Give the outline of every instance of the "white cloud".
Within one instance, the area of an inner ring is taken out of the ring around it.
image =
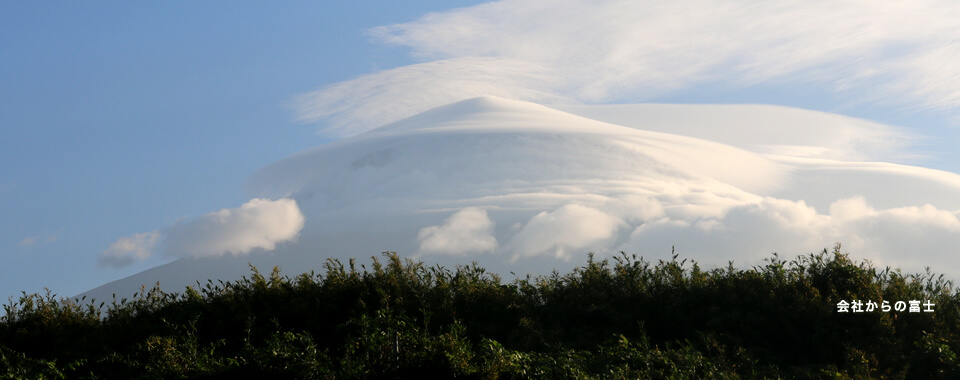
[[[305,220],[295,201],[291,199],[282,199],[274,201],[263,199],[253,199],[236,209],[225,209],[207,214],[187,222],[177,224],[165,230],[165,251],[176,256],[198,257],[219,256],[226,254],[243,255],[255,249],[273,250],[277,243],[295,239],[302,228]]]
[[[641,222],[657,220],[665,215],[664,207],[658,200],[653,197],[635,194],[627,194],[611,199],[603,208],[606,212],[628,222]]]
[[[939,262],[953,265],[960,264],[960,258],[942,254],[942,249],[960,244],[960,219],[958,213],[939,209],[931,205],[876,210],[863,197],[857,196],[838,200],[831,204],[829,214],[822,214],[802,201],[792,201],[765,197],[762,202],[732,207],[720,217],[684,220],[664,219],[638,226],[632,233],[628,242],[618,249],[627,251],[662,252],[674,244],[684,255],[712,264],[721,265],[732,259],[754,263],[766,253],[776,252],[788,255],[816,252],[836,242],[842,242],[847,249],[880,265],[888,263],[910,270],[918,270],[922,263]]]
[[[101,263],[114,266],[126,266],[137,260],[145,260],[154,254],[158,247],[165,255],[175,258],[188,257],[206,257],[228,255],[242,255],[258,249],[268,251],[275,249],[276,244],[295,240],[304,225],[305,220],[295,200],[289,199],[280,199],[275,201],[266,199],[252,199],[238,208],[212,212],[185,222],[178,223],[163,230],[137,234],[117,240],[101,256]]]
[[[756,258],[777,250],[817,251],[840,240],[850,248],[868,248],[865,242],[878,231],[868,226],[902,223],[910,215],[921,229],[943,231],[950,215],[903,208],[930,203],[942,211],[960,207],[955,195],[960,186],[960,175],[905,165],[855,160],[901,152],[897,146],[885,144],[904,136],[877,125],[846,117],[783,107],[737,106],[632,107],[578,106],[585,116],[615,111],[623,118],[672,125],[671,120],[682,120],[690,131],[717,129],[708,138],[734,130],[741,145],[767,147],[791,142],[813,146],[820,142],[802,138],[805,125],[816,134],[835,129],[844,131],[826,135],[841,141],[831,146],[833,159],[764,154],[713,142],[646,130],[640,122],[631,129],[597,122],[528,103],[485,97],[443,106],[382,129],[297,155],[263,170],[254,182],[268,191],[295,196],[316,216],[336,210],[366,210],[373,204],[403,213],[430,210],[462,210],[468,206],[497,211],[497,223],[517,228],[491,232],[491,241],[502,243],[491,251],[514,259],[553,256],[563,259],[591,250],[614,249],[625,242],[624,250],[657,246],[656,252],[669,252],[670,246],[735,258]],[[455,222],[415,225],[411,252],[430,253],[448,244]],[[870,246],[880,256],[894,253],[889,248]],[[939,218],[940,223],[919,223],[917,218]],[[735,128],[744,122],[753,123],[748,127]]]
[[[22,247],[31,247],[36,244],[39,238],[37,237],[29,237],[22,239],[19,244]]]
[[[625,224],[622,220],[597,209],[576,204],[568,204],[550,212],[543,211],[531,218],[508,244],[508,249],[514,253],[514,259],[522,257],[530,257],[545,254],[551,254],[557,258],[568,260],[571,255],[610,239],[620,227]]]
[[[773,155],[855,161],[915,162],[928,157],[906,150],[926,140],[905,129],[840,115],[774,105],[719,105],[655,104],[640,104],[588,105],[564,105],[556,108],[578,115],[614,124],[652,131],[684,135],[731,145],[756,152]]]
[[[492,234],[493,223],[483,209],[473,207],[469,207],[461,210],[446,219],[443,225],[425,227],[419,231],[417,239],[420,243],[419,254],[440,254],[463,255],[474,253],[490,252],[497,248],[497,240]]]
[[[726,265],[728,259],[749,265],[775,251],[787,256],[819,251],[839,241],[855,255],[910,270],[929,265],[946,270],[960,267],[960,258],[951,253],[960,243],[959,199],[960,175],[905,165],[840,160],[849,155],[834,155],[832,159],[804,157],[774,157],[703,140],[601,123],[536,105],[497,98],[481,98],[445,106],[375,132],[349,138],[298,154],[263,169],[250,183],[256,197],[292,196],[297,207],[265,219],[298,220],[297,208],[310,219],[297,243],[278,246],[274,254],[248,258],[253,263],[299,268],[320,267],[328,257],[343,259],[392,249],[402,255],[435,253],[467,240],[454,255],[431,255],[428,261],[450,265],[477,260],[494,272],[563,270],[564,260],[572,266],[588,252],[628,251],[654,259],[667,257],[673,245],[681,255],[709,264]],[[160,231],[161,235],[177,228],[190,231],[177,236],[181,245],[193,248],[171,253],[169,241],[156,244],[165,255],[226,255],[229,246],[239,252],[257,243],[225,243],[244,237],[237,219],[248,212],[215,213]],[[158,280],[176,288],[206,278],[238,278],[246,273],[247,257],[224,257],[220,260],[184,261],[131,278],[128,283],[152,283]],[[740,105],[719,114],[712,126],[725,127],[754,116],[761,119],[756,125],[780,126],[782,120],[817,122],[810,111]],[[717,106],[688,106],[671,112],[698,113]],[[444,222],[436,213],[442,210],[452,215]]]
[[[51,243],[56,241],[59,237],[56,235],[49,235],[45,238],[37,237],[38,236],[24,238],[19,242],[19,246],[24,247],[32,247],[39,243]]]
[[[121,267],[129,265],[137,261],[141,261],[146,259],[153,255],[156,246],[161,237],[159,230],[145,233],[138,233],[127,237],[123,237],[114,242],[110,246],[100,257],[100,264],[117,267]]]
[[[846,221],[875,216],[877,213],[875,209],[866,203],[865,197],[859,196],[838,200],[830,205],[829,212],[831,217],[839,221]]]
[[[697,0],[671,1],[504,0],[427,15],[413,22],[379,27],[369,33],[384,43],[412,48],[413,54],[429,62],[372,74],[337,84],[299,98],[302,119],[331,119],[329,131],[347,136],[426,109],[483,93],[541,102],[553,99],[570,99],[587,102],[648,99],[706,82],[718,82],[731,86],[747,86],[762,82],[792,86],[798,83],[815,84],[847,93],[850,99],[924,108],[955,109],[960,103],[960,40],[956,40],[960,17],[960,2],[936,0],[904,2],[818,1],[790,2]]]
[[[376,73],[332,85],[300,96],[293,100],[301,121],[326,121],[325,132],[333,135],[350,136],[457,100],[488,95],[544,103],[568,103],[572,101],[556,93],[551,85],[559,80],[550,73],[550,69],[539,64],[508,59],[467,57],[416,64]]]

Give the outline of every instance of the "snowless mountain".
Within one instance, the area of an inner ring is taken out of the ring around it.
[[[255,198],[293,199],[306,219],[297,239],[266,251],[180,259],[84,293],[101,300],[157,283],[171,292],[210,278],[232,280],[249,273],[248,262],[265,271],[278,264],[287,275],[320,269],[327,258],[366,258],[387,250],[446,266],[474,261],[501,273],[546,273],[555,268],[562,271],[583,262],[586,251],[604,255],[622,250],[655,259],[668,258],[672,245],[683,255],[707,264],[725,265],[729,259],[750,266],[775,251],[789,256],[818,251],[840,240],[852,252],[877,264],[903,267],[957,264],[958,259],[935,248],[960,244],[960,175],[884,161],[909,159],[902,148],[909,135],[895,128],[837,115],[773,106],[632,105],[551,107],[493,97],[481,97],[446,105],[370,131],[297,154],[262,169],[250,180],[249,191]]]

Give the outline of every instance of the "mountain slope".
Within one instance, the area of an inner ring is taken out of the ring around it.
[[[171,291],[207,278],[233,279],[248,273],[247,262],[262,267],[282,266],[287,274],[320,268],[326,258],[368,257],[386,249],[447,265],[475,260],[499,272],[544,273],[573,266],[586,251],[606,252],[624,250],[662,258],[674,244],[686,255],[711,264],[710,258],[754,260],[780,248],[818,250],[839,240],[874,249],[878,261],[896,256],[896,252],[868,242],[873,235],[881,235],[892,248],[918,241],[917,235],[896,232],[901,224],[920,225],[927,237],[951,242],[960,226],[955,210],[960,206],[950,194],[960,189],[958,175],[902,165],[850,161],[871,149],[841,151],[835,146],[829,155],[810,156],[810,150],[796,149],[771,154],[770,147],[781,146],[786,134],[775,132],[781,116],[793,125],[830,119],[830,115],[800,110],[739,106],[701,126],[744,131],[731,126],[760,114],[771,130],[765,140],[757,136],[725,139],[738,146],[666,132],[670,126],[658,123],[646,131],[643,110],[634,113],[629,127],[611,124],[538,105],[492,97],[481,97],[451,104],[339,141],[302,152],[262,169],[249,182],[254,197],[295,199],[307,220],[297,242],[280,246],[272,252],[197,259],[182,259],[103,286],[86,293],[101,299],[116,291],[129,292],[157,281]],[[885,190],[884,185],[924,184],[930,190],[925,199]],[[893,132],[878,127],[854,141],[881,146]],[[670,116],[677,119],[700,110],[716,113],[713,106],[687,106]],[[647,113],[663,120],[665,107]]]

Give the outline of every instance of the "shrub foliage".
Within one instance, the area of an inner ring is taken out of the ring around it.
[[[518,379],[703,378],[955,378],[960,375],[958,336],[960,328],[960,295],[949,281],[930,273],[904,275],[898,270],[879,270],[866,263],[853,263],[837,244],[833,251],[800,256],[788,263],[775,255],[757,267],[702,270],[696,262],[674,259],[655,263],[627,254],[597,261],[591,254],[586,265],[568,273],[504,281],[475,264],[456,268],[430,267],[388,252],[367,267],[329,259],[322,274],[308,273],[289,278],[275,268],[266,276],[251,266],[251,275],[235,282],[207,282],[174,294],[143,287],[130,298],[113,299],[110,303],[28,294],[9,300],[0,323],[0,378],[234,378],[239,377],[325,379],[413,378]],[[880,303],[915,300],[934,303],[934,312],[882,311],[840,313],[836,304],[842,300]]]

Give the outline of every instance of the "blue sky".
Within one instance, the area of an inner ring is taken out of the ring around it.
[[[876,17],[878,26],[903,27],[903,40],[891,42],[883,38],[846,41],[824,54],[757,57],[743,52],[758,46],[771,49],[778,42],[762,41],[741,45],[719,43],[702,54],[717,61],[699,68],[679,40],[664,48],[677,53],[675,61],[651,62],[652,71],[678,67],[675,77],[618,69],[644,61],[643,55],[619,46],[628,59],[610,53],[596,65],[550,50],[574,50],[589,45],[574,43],[548,21],[563,25],[565,14],[544,14],[544,23],[517,29],[517,46],[491,36],[483,26],[510,33],[527,8],[522,2],[504,2],[501,8],[423,15],[483,3],[479,1],[335,2],[285,2],[282,7],[255,2],[222,1],[194,3],[87,2],[81,3],[8,3],[0,10],[0,296],[49,289],[68,296],[168,261],[156,256],[122,268],[99,266],[96,258],[120,237],[157,229],[219,209],[234,208],[249,200],[245,185],[256,170],[299,151],[357,133],[364,113],[397,96],[379,87],[372,89],[385,98],[360,99],[345,112],[323,102],[323,94],[365,95],[365,78],[380,73],[374,80],[414,78],[422,72],[394,71],[431,63],[477,67],[474,57],[495,60],[478,70],[490,75],[519,75],[499,91],[528,91],[520,100],[596,103],[754,103],[783,105],[846,115],[903,127],[917,135],[930,137],[913,150],[927,156],[917,165],[960,173],[955,95],[936,86],[959,82],[956,71],[937,72],[937,57],[951,57],[957,44],[948,41],[938,50],[925,47],[939,43],[933,31]],[[548,71],[575,80],[531,82],[524,65],[551,65]],[[458,99],[452,95],[402,107],[402,112],[384,115],[386,121]],[[812,26],[796,23],[797,34],[816,40],[814,29],[843,32],[845,24],[827,29],[811,20]],[[930,53],[928,60],[906,61],[896,57]],[[792,60],[815,63],[797,68],[779,63]],[[841,79],[866,73],[861,82],[848,84]],[[664,25],[663,36],[684,35]],[[597,9],[597,18],[609,16],[609,9]],[[428,89],[419,83],[400,90]],[[877,63],[861,64],[855,57],[864,57]],[[924,3],[933,10],[944,3]],[[801,37],[795,46],[810,46]],[[775,11],[759,9],[758,17]],[[434,67],[423,72],[445,73]],[[912,80],[917,87],[901,87]]]
[[[245,202],[244,184],[256,169],[298,151],[330,140],[316,134],[316,129],[296,122],[287,104],[294,95],[378,69],[411,63],[412,59],[401,50],[371,43],[363,31],[378,25],[409,21],[428,11],[463,2],[434,1],[396,2],[289,2],[283,7],[264,6],[259,2],[219,1],[175,4],[117,2],[65,3],[7,3],[0,16],[0,176],[0,295],[40,291],[46,286],[65,296],[158,264],[153,260],[123,269],[99,269],[95,257],[118,237]]]

